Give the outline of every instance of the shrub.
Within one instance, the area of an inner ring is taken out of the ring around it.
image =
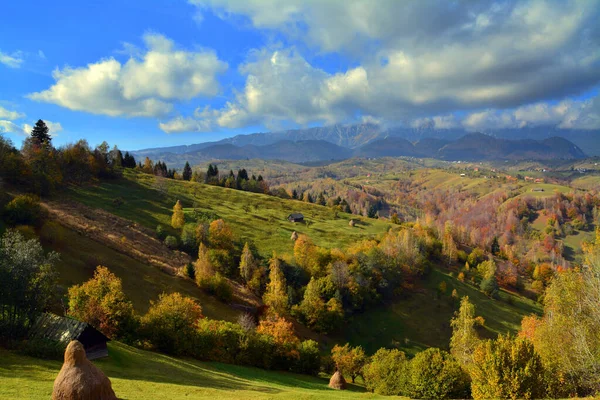
[[[142,336],[150,341],[153,347],[160,351],[172,354],[187,354],[193,342],[189,339],[194,336],[196,323],[202,316],[202,309],[192,298],[182,296],[179,292],[170,294],[161,294],[157,302],[152,302],[147,314],[142,317]]]
[[[165,229],[162,225],[159,224],[156,229],[156,234],[159,240],[160,238],[161,242],[163,240],[167,237],[167,233]]]
[[[353,348],[347,343],[343,346],[335,345],[331,352],[333,361],[342,375],[350,376],[353,383],[355,382],[356,377],[362,374],[362,369],[366,362],[366,356],[364,351],[361,346],[358,346]]]
[[[506,334],[506,336],[499,336],[497,340],[488,340],[482,343],[474,350],[474,365],[471,371],[472,385],[472,395],[474,399],[505,398],[515,399],[522,398],[528,399],[545,397],[545,372],[540,358],[529,340],[521,338],[514,338]]]
[[[28,356],[48,360],[62,361],[64,358],[64,354],[66,347],[66,343],[56,341],[43,338],[33,338],[23,342],[19,349],[20,352]]]
[[[40,205],[39,198],[30,194],[26,195],[21,195],[17,196],[6,205],[4,211],[4,216],[7,223],[14,226],[17,225],[31,225],[38,226],[42,223],[43,215],[43,211]]]
[[[183,228],[181,235],[181,248],[186,252],[192,255],[195,255],[198,249],[199,244],[197,240],[196,233],[196,227],[191,224],[186,224]]]
[[[300,343],[298,347],[298,353],[299,355],[297,361],[292,366],[292,371],[298,373],[313,375],[317,375],[320,369],[320,352],[318,343],[312,340],[307,340]]]
[[[499,290],[498,284],[496,279],[495,276],[491,276],[486,278],[481,282],[480,287],[481,291],[485,294],[491,298],[496,298],[498,294]]]
[[[164,243],[168,248],[173,250],[178,248],[178,241],[176,237],[170,235],[165,238]]]
[[[364,368],[364,378],[367,389],[371,390],[378,394],[387,395],[398,395],[407,393],[408,385],[407,379],[409,370],[409,363],[406,358],[404,353],[396,349],[390,350],[384,349],[380,349],[372,356],[371,360]]]
[[[409,384],[410,389],[409,393],[411,397],[416,398],[438,399],[451,398],[469,398],[469,377],[462,369],[456,360],[448,353],[436,348],[430,348],[422,352],[418,353],[410,363]]]

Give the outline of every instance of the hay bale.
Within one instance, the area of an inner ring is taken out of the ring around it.
[[[349,222],[349,226],[352,227],[354,227],[356,224],[355,220],[351,219]]]
[[[118,400],[112,388],[110,381],[105,374],[88,360],[83,345],[78,341],[74,340],[69,343],[65,352],[64,363],[55,381],[51,400]]]
[[[292,241],[296,241],[298,238],[299,237],[296,231],[293,231],[292,236],[291,234],[291,239]]]
[[[330,379],[328,387],[338,390],[342,390],[346,389],[346,382],[343,376],[338,369],[336,371]]]

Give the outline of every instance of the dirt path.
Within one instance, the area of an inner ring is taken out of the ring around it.
[[[189,255],[183,252],[171,250],[161,242],[153,236],[154,232],[133,222],[114,215],[100,209],[92,208],[79,203],[61,200],[60,202],[53,201],[43,202],[42,205],[56,222],[110,248],[142,262],[159,268],[165,272],[174,275],[179,268],[192,261]]]
[[[60,224],[110,248],[148,265],[157,267],[167,274],[176,275],[180,268],[193,260],[184,252],[171,250],[160,241],[154,237],[155,233],[151,230],[136,223],[114,215],[103,210],[86,206],[72,201],[63,200],[59,201],[48,201],[40,203],[48,212],[51,218]],[[243,286],[232,280],[228,280],[233,292],[233,303],[241,306],[256,308],[262,304],[261,300]]]

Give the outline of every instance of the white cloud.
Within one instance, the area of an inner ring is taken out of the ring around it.
[[[211,130],[212,126],[209,120],[196,120],[192,118],[188,117],[184,117],[178,116],[168,121],[163,123],[159,123],[160,129],[167,133],[197,132],[206,132]]]
[[[148,34],[143,37],[148,51],[139,58],[132,57],[123,65],[113,58],[106,59],[78,68],[67,67],[55,70],[53,74],[56,83],[47,90],[29,95],[32,100],[53,103],[74,110],[113,116],[140,116],[144,117],[165,115],[173,109],[171,101],[191,98],[201,95],[213,96],[218,92],[219,87],[216,76],[227,68],[226,64],[218,59],[212,51],[189,52],[175,49],[174,43],[162,35]]]
[[[20,119],[25,117],[25,114],[14,111],[10,111],[0,106],[0,119],[5,119],[10,121]]]
[[[442,129],[446,128],[463,127],[468,130],[475,131],[481,131],[501,129],[513,129],[538,126],[548,126],[566,129],[576,129],[593,130],[600,129],[600,98],[598,96],[584,100],[567,99],[557,103],[541,102],[530,104],[513,109],[505,110],[488,109],[467,114],[460,122],[454,115],[448,115],[416,119],[411,122],[411,126],[416,127]]]
[[[22,52],[18,51],[11,54],[3,53],[5,52],[0,51],[0,64],[3,64],[10,68],[19,68],[23,62]]]
[[[0,133],[15,133],[27,136],[31,134],[33,127],[32,125],[25,123],[20,126],[10,121],[0,120]],[[57,136],[57,133],[63,130],[61,123],[44,120],[49,129],[49,134],[53,137]]]
[[[360,64],[343,72],[329,73],[306,62],[302,56],[293,50],[257,51],[240,70],[246,77],[246,87],[220,113],[220,126],[238,127],[259,121],[289,121],[299,124],[314,122],[340,122],[363,114],[387,121],[407,121],[417,115],[446,114],[459,110],[489,108],[512,108],[549,98],[560,98],[590,89],[600,82],[600,29],[597,25],[600,9],[595,2],[567,1],[533,1],[496,4],[485,2],[453,2],[434,0],[406,2],[393,0],[380,0],[375,7],[371,0],[251,0],[242,2],[233,0],[190,0],[201,12],[211,8],[219,17],[226,19],[233,15],[246,17],[254,27],[282,32],[295,40],[304,40],[326,52],[348,52]],[[458,122],[448,119],[431,122],[437,126],[454,127]],[[511,124],[502,117],[493,121],[497,125]],[[476,124],[479,117],[474,116],[469,123]]]

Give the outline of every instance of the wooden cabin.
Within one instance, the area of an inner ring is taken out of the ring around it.
[[[107,342],[110,340],[103,334],[88,324],[69,317],[64,317],[49,313],[43,313],[37,320],[29,332],[29,338],[41,338],[63,343],[67,344],[73,340],[77,340],[82,343],[86,352],[86,356],[90,360],[108,356]]]
[[[304,218],[303,214],[299,213],[291,213],[287,218],[289,222],[300,222],[300,223],[304,222]]]

